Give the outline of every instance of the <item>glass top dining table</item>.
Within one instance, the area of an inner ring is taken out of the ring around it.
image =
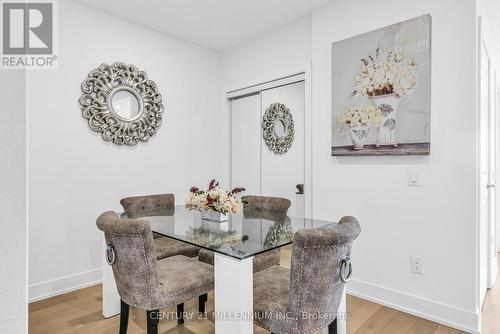
[[[333,222],[290,216],[275,216],[261,212],[243,211],[237,214],[230,214],[227,221],[221,222],[204,219],[199,211],[191,211],[182,206],[177,206],[172,209],[161,209],[145,210],[133,215],[120,214],[123,219],[139,219],[149,221],[152,231],[157,234],[181,241],[239,260],[243,260],[257,255],[292,243],[295,232],[302,229],[324,226]]]
[[[206,249],[214,251],[214,314],[221,315],[242,315],[253,314],[253,262],[256,255],[293,243],[294,234],[299,230],[337,224],[331,221],[317,220],[291,216],[275,216],[261,212],[255,212],[246,210],[238,214],[229,215],[228,220],[224,222],[220,222],[203,219],[200,212],[187,210],[184,206],[177,206],[169,210],[147,210],[131,215],[121,214],[121,218],[148,220],[154,233]],[[120,299],[113,276],[113,272],[110,266],[103,264],[103,315],[107,318],[120,312]],[[226,318],[217,316],[214,320],[214,329],[216,334],[254,334],[253,318],[244,316]],[[340,318],[336,325],[339,334],[346,334],[346,322]],[[344,290],[339,310],[342,314],[346,312],[346,295]]]

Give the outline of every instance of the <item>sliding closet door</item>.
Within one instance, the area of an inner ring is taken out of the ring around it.
[[[302,215],[304,196],[297,196],[296,184],[304,184],[304,133],[305,89],[304,82],[297,83],[266,90],[261,92],[261,113],[263,115],[268,107],[274,103],[280,103],[286,105],[293,117],[295,133],[293,142],[289,151],[283,154],[275,154],[267,147],[264,141],[261,142],[262,148],[262,178],[261,185],[262,195],[283,197],[291,200],[292,205],[289,211],[289,215]]]
[[[231,183],[233,187],[240,186],[247,188],[245,194],[250,195],[260,195],[261,191],[260,184],[260,172],[261,168],[260,161],[261,140],[260,119],[260,94],[249,96],[232,100],[231,105],[231,119],[232,124],[231,129]]]

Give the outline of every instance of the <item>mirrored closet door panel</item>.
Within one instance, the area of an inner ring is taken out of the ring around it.
[[[255,92],[251,95],[231,99],[231,186],[245,186],[247,195],[277,196],[290,199],[292,203],[288,214],[295,216],[304,216],[304,194],[297,194],[297,184],[304,184],[304,140],[305,86],[303,81],[269,88]],[[266,112],[274,106],[275,110],[271,117],[267,117],[267,126],[262,127]],[[267,136],[274,136],[271,142],[264,140],[265,127],[268,127]],[[285,137],[290,138],[290,145],[283,145]]]
[[[292,204],[289,210],[289,214],[295,216],[304,216],[304,195],[297,195],[296,184],[304,184],[304,112],[305,108],[304,95],[305,89],[304,82],[296,83],[267,90],[261,92],[261,111],[263,115],[272,104],[279,103],[286,106],[293,119],[293,139],[290,147],[286,152],[278,154],[272,151],[266,144],[264,140],[261,141],[262,149],[262,168],[261,183],[262,195],[283,197],[291,200]],[[281,125],[276,121],[275,126],[276,135],[280,135]],[[285,129],[289,131],[292,129]]]
[[[250,195],[261,195],[261,190],[260,186],[261,182],[260,168],[261,170],[260,145],[261,136],[260,115],[260,94],[256,94],[249,96],[235,99],[231,101],[231,182],[232,187],[240,186],[246,188],[245,194]]]

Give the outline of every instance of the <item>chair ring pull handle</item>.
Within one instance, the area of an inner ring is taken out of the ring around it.
[[[340,259],[340,278],[343,283],[347,283],[349,282],[352,275],[352,265],[350,256],[346,256]]]
[[[116,259],[116,255],[114,245],[110,244],[107,244],[106,248],[105,255],[106,260],[109,265],[113,265],[115,263]]]

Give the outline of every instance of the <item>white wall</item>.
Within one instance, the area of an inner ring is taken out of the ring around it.
[[[312,25],[313,100],[313,193],[313,211],[316,218],[335,219],[349,213],[359,218],[363,231],[354,251],[355,280],[348,286],[353,293],[391,304],[445,323],[471,330],[476,329],[478,310],[475,297],[476,261],[476,142],[475,4],[473,0],[458,2],[451,0],[440,1],[424,0],[416,2],[389,0],[358,2],[340,1],[313,14]],[[330,157],[331,91],[331,43],[426,13],[432,14],[432,88],[431,155],[424,157]],[[425,274],[421,276],[410,273],[410,255],[423,256]],[[409,169],[419,172],[421,187],[407,187],[407,175]]]
[[[311,23],[311,18],[308,16],[295,21],[285,26],[265,34],[259,38],[252,40],[230,49],[222,53],[222,81],[224,92],[235,90],[298,73],[305,71],[306,63],[310,63]]]
[[[0,70],[0,129],[3,139],[0,149],[0,211],[3,216],[0,220],[2,231],[0,235],[0,268],[2,268],[0,291],[0,333],[27,333],[27,298],[26,283],[27,279],[26,260],[27,225],[26,220],[26,72],[19,70]]]
[[[55,70],[31,71],[29,75],[29,174],[30,210],[29,279],[31,300],[101,280],[102,246],[102,235],[95,226],[96,217],[105,210],[120,210],[119,199],[125,196],[171,192],[175,193],[178,202],[183,203],[192,184],[202,186],[212,178],[222,176],[219,156],[221,152],[218,125],[220,117],[219,55],[88,8],[70,1],[59,1],[59,68]],[[132,148],[120,147],[104,142],[99,135],[90,130],[79,109],[80,85],[89,72],[102,63],[109,63],[120,61],[133,64],[146,71],[150,78],[156,82],[163,97],[165,108],[162,127],[149,142]]]
[[[223,87],[226,91],[273,79],[297,70],[307,62],[312,61],[312,136],[313,214],[315,218],[335,220],[344,215],[353,215],[359,218],[363,231],[354,248],[354,278],[349,287],[351,293],[436,321],[473,332],[477,331],[479,307],[476,303],[476,101],[475,0],[462,1],[459,6],[454,0],[435,1],[425,0],[416,2],[391,0],[371,1],[354,1],[340,0],[313,13],[312,17],[302,20],[224,53],[222,59]],[[331,157],[331,43],[428,13],[432,14],[432,86],[431,155],[420,157]],[[413,254],[424,258],[424,276],[410,273],[410,258]],[[417,170],[421,187],[407,187],[408,170]]]

